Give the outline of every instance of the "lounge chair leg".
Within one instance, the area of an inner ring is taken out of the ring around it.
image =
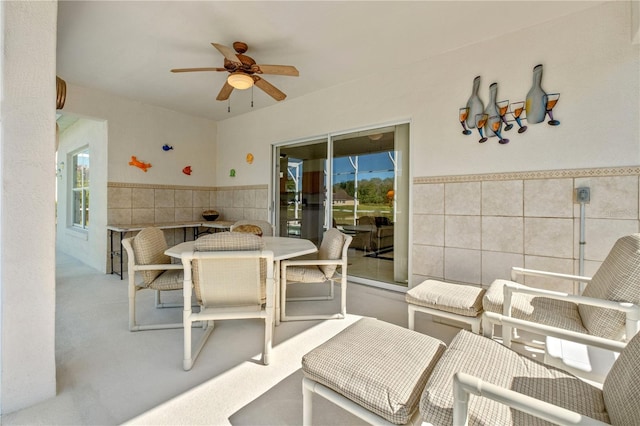
[[[415,309],[413,309],[413,306],[409,304],[408,307],[408,328],[411,330],[415,330]]]

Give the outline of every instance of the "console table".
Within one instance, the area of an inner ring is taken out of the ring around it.
[[[111,274],[119,275],[121,280],[123,279],[123,248],[121,242],[128,232],[138,232],[147,227],[156,227],[162,229],[183,229],[183,241],[187,241],[187,229],[190,228],[193,230],[193,240],[197,239],[200,234],[210,232],[210,230],[219,231],[228,231],[234,222],[232,221],[195,221],[191,222],[182,222],[166,223],[144,224],[118,225],[108,225],[107,229],[109,233]],[[114,234],[119,235],[119,249],[114,249]],[[120,268],[118,272],[114,268],[114,257],[119,257]],[[199,232],[200,228],[208,228],[207,231]]]

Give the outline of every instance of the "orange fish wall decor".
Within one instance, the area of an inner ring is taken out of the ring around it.
[[[152,167],[153,166],[149,163],[145,163],[140,161],[135,157],[137,156],[131,156],[131,160],[128,165],[134,166],[139,168],[145,172],[147,172],[148,168]]]
[[[187,166],[182,169],[182,172],[187,175],[191,175],[192,171],[192,170],[191,166]]]

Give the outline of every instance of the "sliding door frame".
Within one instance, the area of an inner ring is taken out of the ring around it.
[[[407,250],[407,274],[408,278],[406,286],[360,277],[348,276],[349,281],[403,293],[409,289],[412,281],[412,251],[413,239],[412,235],[413,225],[413,176],[413,166],[410,153],[413,147],[411,127],[412,123],[410,119],[406,119],[345,130],[337,131],[314,136],[273,143],[271,150],[272,161],[271,174],[271,189],[269,193],[269,216],[271,221],[276,227],[276,235],[280,235],[279,206],[275,204],[280,198],[276,193],[279,189],[279,173],[284,171],[280,170],[279,163],[280,159],[278,153],[279,148],[304,144],[306,142],[311,143],[325,140],[327,144],[327,174],[328,178],[325,211],[325,221],[329,221],[332,217],[331,207],[333,202],[333,177],[332,179],[334,138],[354,133],[371,131],[382,128],[407,124],[409,128],[409,137],[408,186],[407,190],[408,204],[408,211],[406,216],[408,231],[406,244]]]

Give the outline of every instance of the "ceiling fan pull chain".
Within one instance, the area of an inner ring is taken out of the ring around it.
[[[254,104],[253,100],[254,94],[254,86],[252,86],[251,89],[252,90],[251,93],[251,106],[253,109]]]
[[[229,114],[231,110],[230,107],[230,99],[228,99],[228,112]]]

